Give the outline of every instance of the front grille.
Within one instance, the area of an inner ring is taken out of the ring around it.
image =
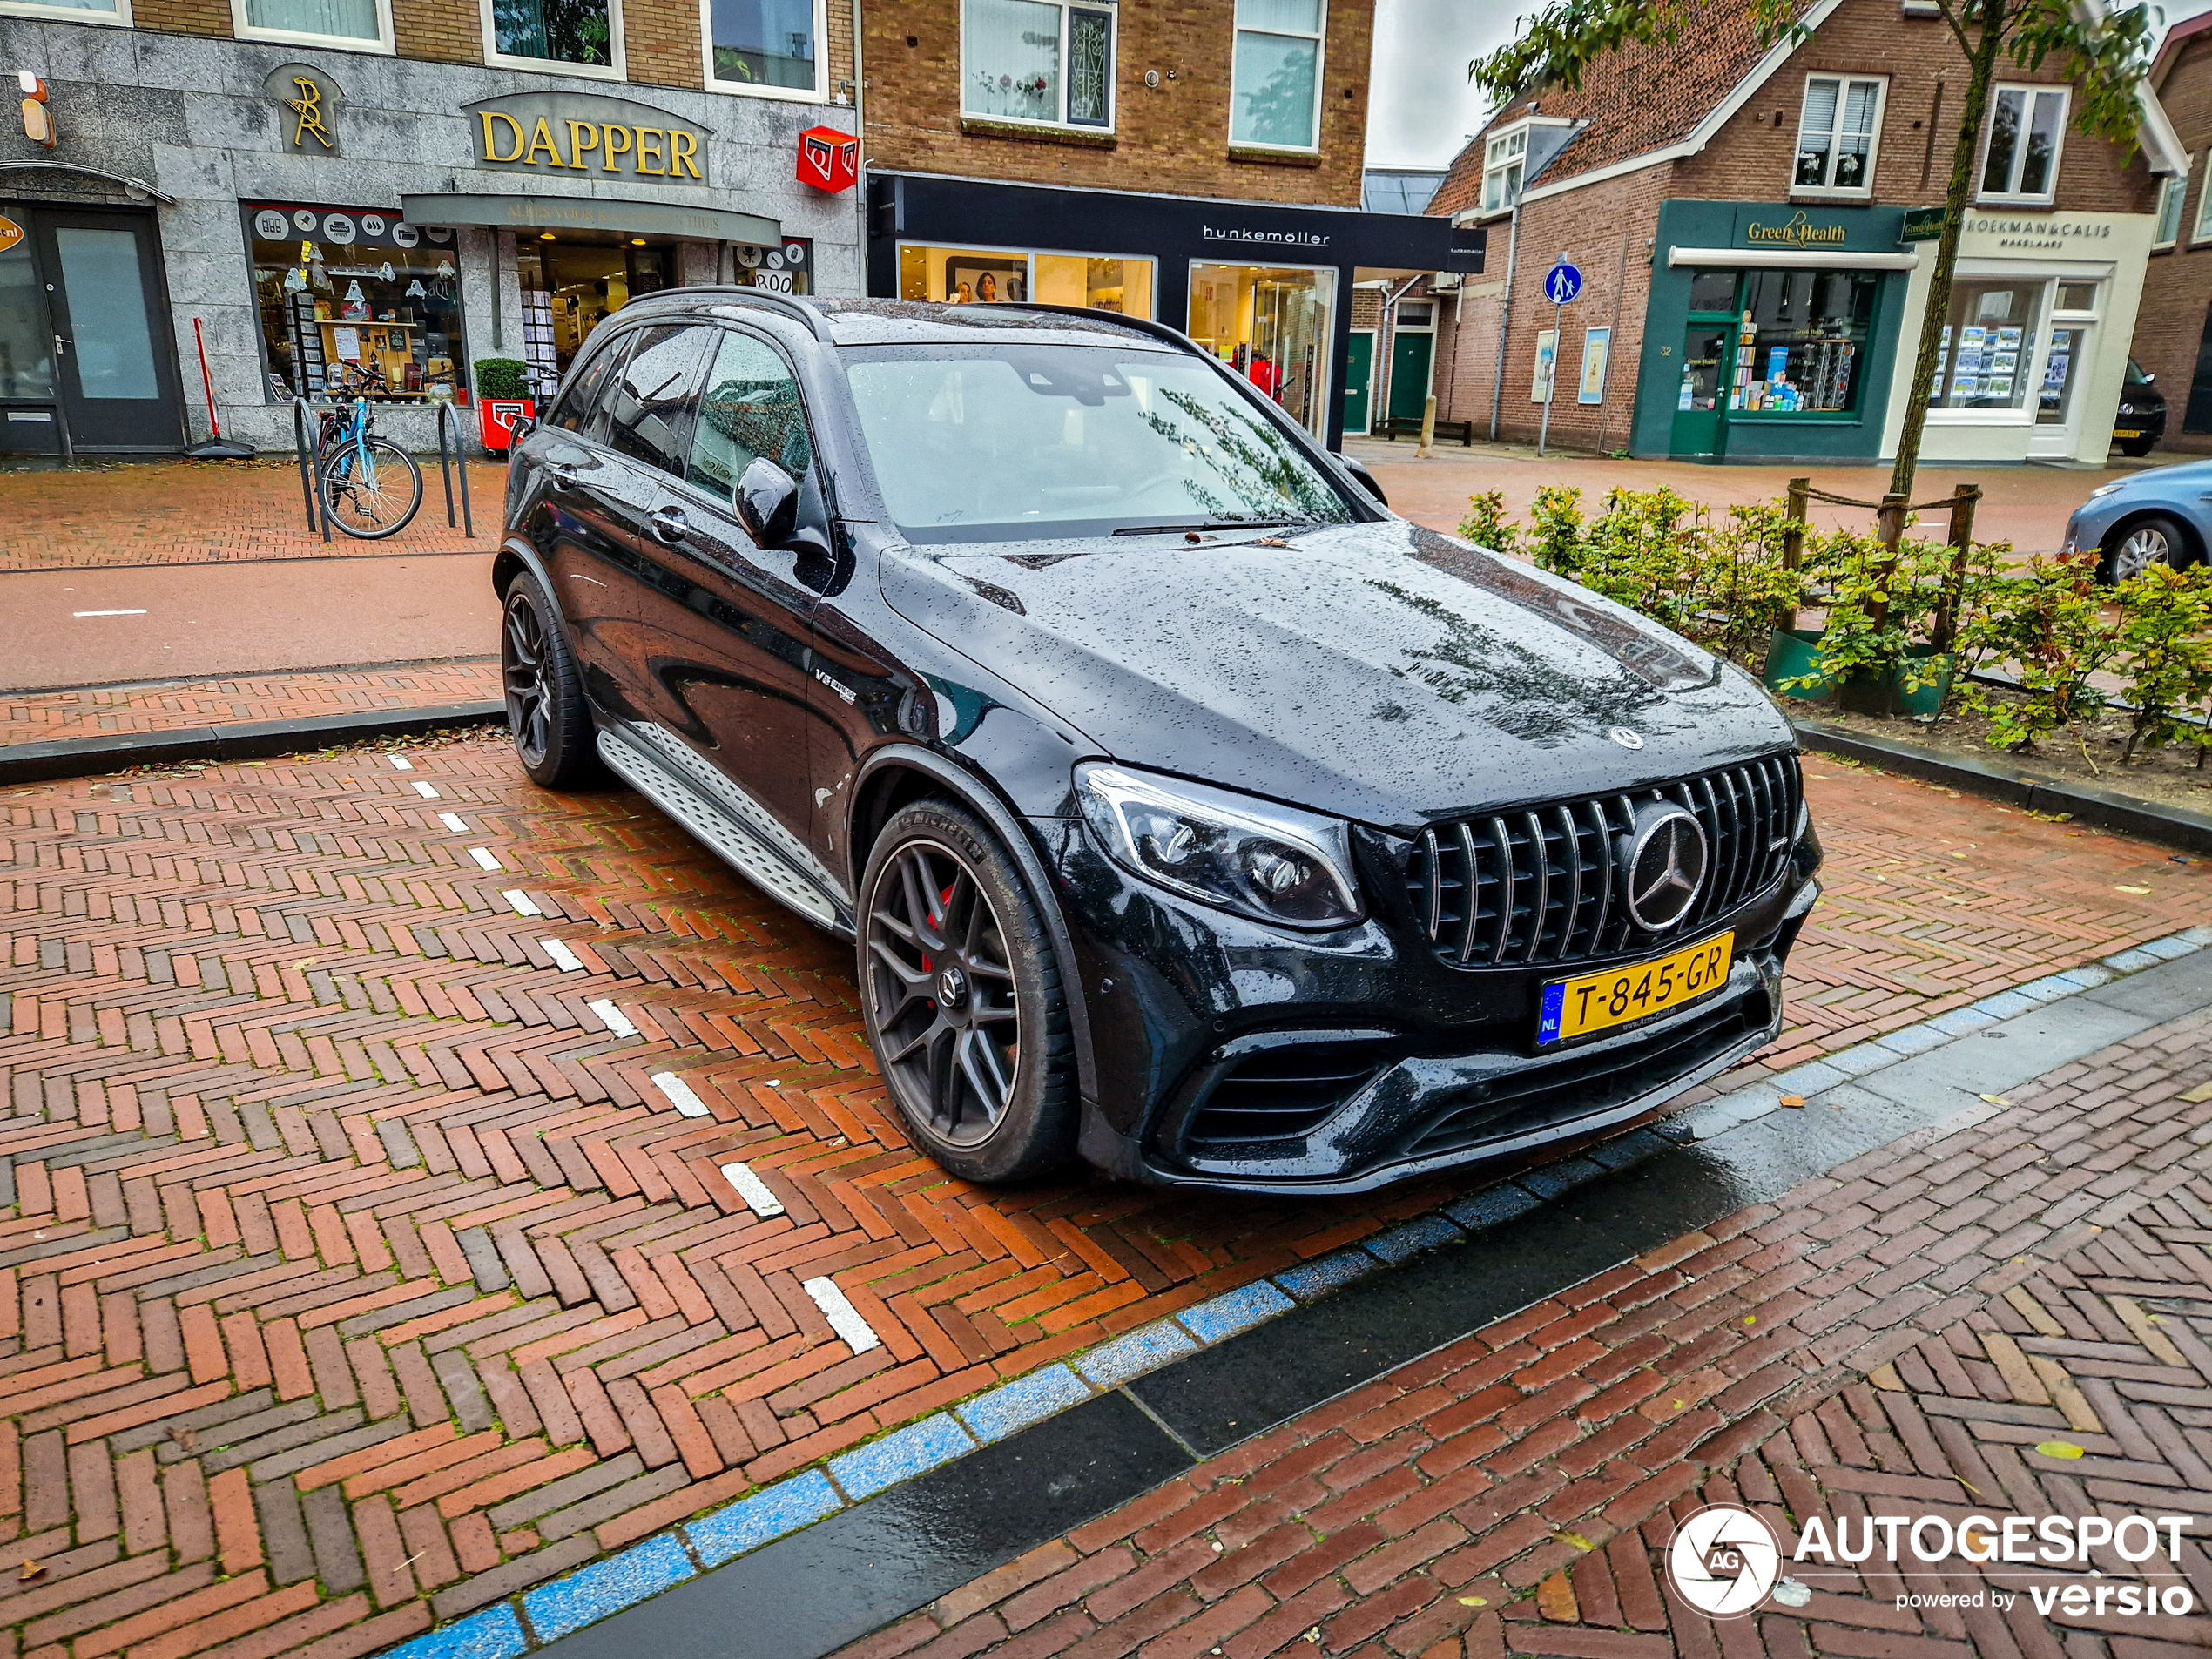
[[[1403,1049],[1370,1042],[1299,1043],[1253,1054],[1240,1060],[1212,1086],[1192,1118],[1184,1137],[1185,1149],[1197,1151],[1230,1144],[1298,1137],[1316,1128],[1396,1058]]]
[[[1615,838],[1629,834],[1637,806],[1657,800],[1673,801],[1696,814],[1708,837],[1709,868],[1704,895],[1669,936],[1681,936],[1759,894],[1779,876],[1788,856],[1803,785],[1795,755],[1781,753],[1657,788],[1526,807],[1437,825],[1422,832],[1406,867],[1406,891],[1413,915],[1441,961],[1463,968],[1582,961],[1645,948],[1661,937],[1636,927],[1616,899]]]
[[[1404,1156],[1424,1157],[1519,1136],[1602,1114],[1669,1082],[1687,1076],[1755,1033],[1764,1032],[1772,1012],[1764,990],[1737,996],[1669,1028],[1615,1048],[1573,1055],[1508,1074],[1476,1088],[1468,1102],[1438,1120],[1415,1139]]]

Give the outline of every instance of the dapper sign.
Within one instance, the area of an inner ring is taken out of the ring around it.
[[[827,126],[816,126],[800,133],[796,177],[798,181],[833,193],[849,189],[857,182],[857,139],[853,136]]]
[[[706,185],[709,131],[658,109],[624,99],[580,94],[538,93],[510,95],[469,105],[478,164],[488,168],[561,176],[607,174],[684,185]]]

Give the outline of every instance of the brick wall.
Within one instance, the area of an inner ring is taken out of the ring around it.
[[[483,60],[483,37],[479,9],[469,0],[392,0],[395,41],[399,56],[442,62],[478,64]]]
[[[1359,206],[1373,0],[1329,0],[1321,91],[1321,138],[1319,157],[1261,158],[1231,151],[1228,137],[1234,0],[1123,0],[1116,55],[1116,130],[1111,136],[988,130],[961,117],[961,0],[905,0],[863,10],[867,151],[873,167],[1006,180],[1344,206]],[[1147,71],[1159,73],[1158,88],[1145,86]]]
[[[228,37],[234,31],[230,0],[138,0],[132,8],[134,23],[141,29],[180,34]]]
[[[2212,454],[2212,433],[2184,433],[2182,428],[2208,314],[2212,306],[2212,239],[2196,243],[2191,238],[2202,206],[2208,173],[2207,157],[2212,151],[2212,33],[2190,37],[2164,65],[2157,91],[2182,144],[2196,160],[2183,203],[2180,235],[2173,250],[2152,253],[2133,342],[2134,355],[2155,376],[2169,405],[2165,448]]]
[[[1628,446],[1659,206],[1667,199],[1784,201],[1790,197],[1805,75],[1820,71],[1885,73],[1891,78],[1876,152],[1872,203],[1913,206],[1939,202],[1946,183],[1966,64],[1941,19],[1900,17],[1896,0],[1847,0],[1696,155],[1523,205],[1499,435],[1534,439],[1543,411],[1528,399],[1539,334],[1553,324],[1541,287],[1542,274],[1562,252],[1583,270],[1587,287],[1567,312],[1550,435],[1565,448],[1615,449]],[[2075,212],[2150,212],[2158,189],[2141,157],[2069,127],[2062,155],[2055,206]],[[1487,431],[1501,300],[1494,296],[1463,305],[1451,418],[1475,418]],[[1609,382],[1601,405],[1575,401],[1584,330],[1606,323],[1612,327]],[[2192,303],[2199,332],[2212,289],[2212,245],[2196,257],[2205,270]],[[2212,68],[2194,71],[2208,83],[2197,147],[2212,146]],[[1491,220],[1494,260],[1485,280],[1503,273],[1506,219]],[[2186,370],[2159,381],[2174,399],[2175,428],[2188,376]],[[2008,84],[2057,80],[2048,72],[2001,75]],[[2145,301],[2147,313],[2162,267],[2155,260]],[[2196,334],[2189,334],[2187,354],[2193,367]],[[1807,204],[1836,198],[1796,197]]]

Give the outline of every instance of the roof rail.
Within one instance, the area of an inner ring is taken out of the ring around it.
[[[803,322],[818,341],[833,343],[833,336],[817,309],[796,297],[759,288],[733,285],[705,284],[681,286],[658,291],[655,294],[640,298],[664,299],[678,301],[696,301],[699,297],[709,295],[725,298],[771,309]]]

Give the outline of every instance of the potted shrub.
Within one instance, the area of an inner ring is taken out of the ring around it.
[[[506,358],[485,358],[474,362],[475,402],[479,414],[480,439],[488,453],[503,455],[511,446],[513,427],[519,419],[535,419],[536,407],[529,388],[526,365],[521,361]]]
[[[1935,543],[1917,538],[1902,539],[1893,550],[1872,534],[1840,530],[1809,539],[1808,550],[1827,609],[1820,631],[1792,630],[1780,655],[1791,659],[1797,671],[1778,671],[1770,658],[1769,683],[1788,696],[1819,696],[1832,691],[1847,711],[1886,716],[1936,717],[1949,699],[1961,630],[1985,617],[2009,543]]]

